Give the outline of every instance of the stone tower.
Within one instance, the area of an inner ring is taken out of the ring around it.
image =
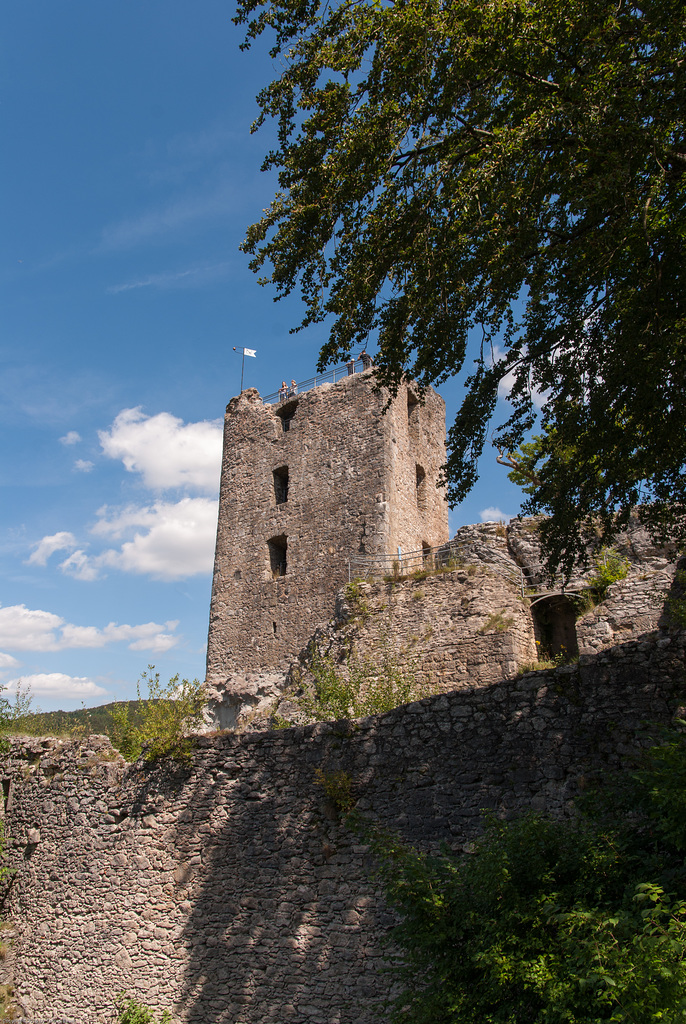
[[[208,640],[207,676],[215,725],[230,728],[239,714],[277,694],[284,684],[286,671],[318,625],[333,616],[335,591],[348,581],[348,557],[359,553],[388,554],[442,544],[448,539],[448,511],[443,491],[436,486],[440,468],[445,460],[445,404],[437,393],[429,389],[421,403],[410,387],[404,386],[384,414],[385,397],[373,392],[373,369],[267,405],[253,388],[232,399],[226,409],[218,525]]]

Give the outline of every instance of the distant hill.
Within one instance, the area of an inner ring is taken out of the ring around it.
[[[12,732],[34,735],[69,736],[93,733],[111,736],[113,724],[111,709],[126,704],[129,712],[129,721],[133,726],[141,724],[141,717],[138,712],[138,700],[125,702],[115,702],[91,708],[83,708],[72,711],[39,712],[31,713],[20,718],[13,725]]]

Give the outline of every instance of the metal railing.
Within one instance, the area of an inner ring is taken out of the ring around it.
[[[523,595],[527,582],[521,568],[512,564],[511,560],[494,549],[486,550],[476,555],[471,545],[451,541],[441,546],[424,548],[406,552],[401,550],[395,554],[355,554],[348,559],[349,579],[358,578],[370,579],[407,576],[415,573],[441,571],[474,563],[477,557],[481,567],[496,572],[518,587]]]
[[[328,382],[334,382],[368,369],[372,366],[371,357],[352,359],[347,363],[343,364],[307,380],[293,384],[288,384],[274,393],[264,396],[263,400],[264,404],[277,404],[291,399],[299,395]]]
[[[536,598],[576,593],[588,587],[588,580],[578,576],[567,579],[559,572],[551,577],[544,563],[531,563],[523,568],[514,564],[510,557],[486,545],[480,545],[477,551],[473,544],[451,541],[443,545],[405,552],[401,550],[395,554],[355,554],[348,559],[348,569],[349,581],[355,578],[374,579],[400,578],[423,572],[438,572],[469,565],[475,565],[502,576],[518,588],[522,597]]]

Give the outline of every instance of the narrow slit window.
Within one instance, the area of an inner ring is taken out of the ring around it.
[[[412,427],[417,427],[419,420],[419,399],[408,389],[407,396],[408,425]]]
[[[289,481],[288,466],[283,466],[273,470],[273,478],[275,502],[277,505],[285,503],[288,499]]]
[[[416,494],[417,506],[421,509],[426,509],[426,475],[423,467],[418,464],[416,466]]]
[[[287,539],[285,535],[281,535],[271,538],[268,542],[269,566],[272,578],[277,579],[286,575],[287,567]]]

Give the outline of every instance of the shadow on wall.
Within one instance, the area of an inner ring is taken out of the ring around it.
[[[554,659],[562,656],[567,660],[577,657],[579,650],[576,628],[576,622],[578,615],[578,606],[574,600],[564,595],[551,595],[553,596],[538,599],[531,607],[535,638],[541,659],[549,658]]]
[[[662,630],[673,630],[686,629],[686,554],[677,560],[675,574],[668,592],[658,624],[658,628]]]
[[[204,755],[208,771],[186,788],[187,811],[180,814],[173,838],[180,898],[190,904],[182,941],[190,953],[175,1012],[193,1024],[218,1024],[316,1021],[321,1024],[378,1020],[372,1008],[385,991],[378,937],[391,921],[369,880],[372,873],[366,848],[356,843],[316,778],[317,767],[329,774],[354,768],[344,748],[348,726],[342,724],[340,741],[324,744],[314,731],[303,744],[294,773],[294,752],[277,743],[244,736]],[[232,758],[232,746],[240,756]]]
[[[316,777],[343,771],[352,782],[359,812],[421,847],[436,849],[443,840],[459,851],[478,832],[483,808],[507,819],[530,808],[559,815],[568,813],[582,778],[625,762],[627,745],[647,743],[645,721],[669,721],[683,668],[683,637],[678,652],[644,652],[635,643],[605,652],[596,664],[536,673],[468,693],[442,695],[360,723],[326,723],[303,729],[204,740],[182,795],[183,807],[169,838],[179,865],[175,877],[186,922],[178,941],[188,951],[174,1012],[192,1024],[306,1024],[371,1024],[379,1019],[373,1007],[385,993],[381,940],[391,920],[371,880],[372,867],[366,847],[344,827]]]

